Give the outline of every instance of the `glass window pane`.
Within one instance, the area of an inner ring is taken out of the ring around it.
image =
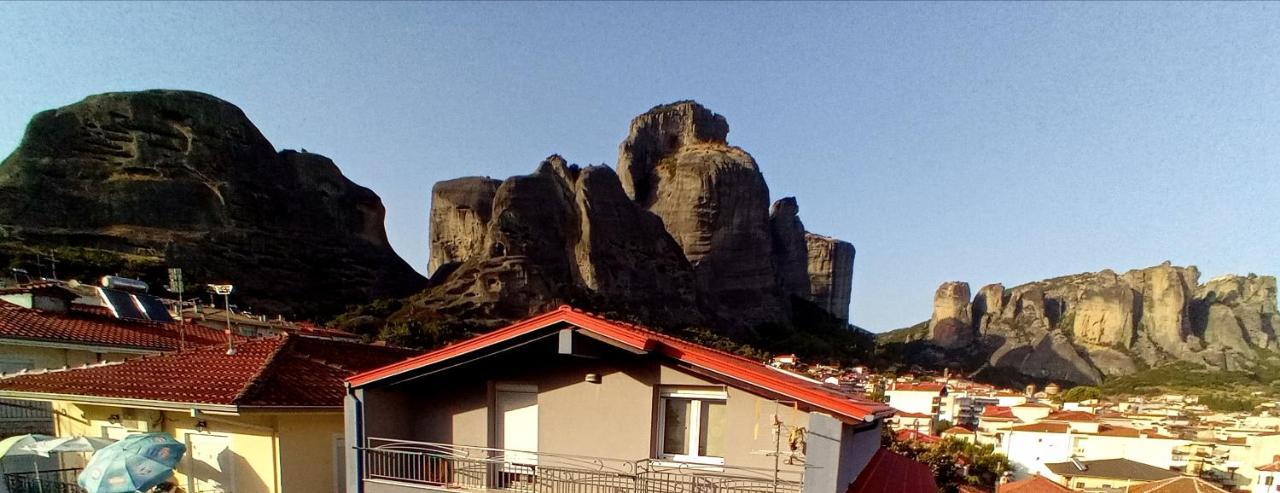
[[[664,399],[664,415],[663,450],[664,454],[678,454],[683,455],[688,454],[688,432],[690,421],[691,401],[683,399]]]
[[[702,401],[702,408],[700,428],[699,456],[723,457],[726,423],[727,419],[726,414],[727,407],[724,402],[716,401]]]

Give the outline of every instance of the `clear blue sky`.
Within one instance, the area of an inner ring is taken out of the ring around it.
[[[848,239],[858,247],[852,307],[853,321],[874,331],[895,328],[928,318],[934,288],[945,280],[1017,283],[1081,271],[1141,267],[1164,261],[1199,265],[1208,277],[1231,272],[1280,272],[1280,4],[1029,3],[805,4],[720,3],[556,4],[303,4],[0,4],[0,10],[0,153],[14,148],[30,115],[105,91],[176,88],[206,91],[239,105],[278,148],[306,148],[332,157],[350,178],[377,191],[388,208],[388,233],[397,251],[421,270],[425,265],[428,192],[434,181],[465,175],[506,176],[531,172],[541,158],[556,152],[579,164],[613,163],[630,118],[661,102],[693,98],[729,118],[732,142],[754,154],[776,198],[795,194],[809,230]]]

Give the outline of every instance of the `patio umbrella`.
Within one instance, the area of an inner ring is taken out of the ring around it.
[[[33,455],[37,455],[37,453],[26,448],[38,442],[52,439],[55,437],[39,434],[25,434],[6,438],[0,441],[0,458],[12,456]]]
[[[103,438],[78,436],[74,437],[61,437],[38,441],[23,448],[32,451],[41,456],[48,457],[51,453],[74,452],[94,452],[115,443],[115,440]]]
[[[163,432],[131,435],[96,452],[79,476],[77,483],[89,493],[130,493],[146,490],[168,479],[185,452],[187,448]]]

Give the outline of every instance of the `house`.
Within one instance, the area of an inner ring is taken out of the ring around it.
[[[937,417],[939,413],[942,399],[947,393],[947,388],[945,384],[929,382],[923,383],[901,383],[895,382],[891,388],[885,391],[887,403],[900,411],[918,414],[926,414],[933,417]]]
[[[1271,463],[1256,467],[1257,476],[1250,493],[1273,493],[1280,492],[1280,455],[1275,455]]]
[[[104,362],[77,368],[40,371],[0,380],[0,397],[52,403],[56,435],[119,438],[131,432],[164,431],[189,447],[175,477],[186,491],[232,491],[238,493],[331,492],[342,491],[344,379],[360,371],[385,365],[415,354],[406,350],[309,337],[286,336],[238,341],[232,355],[222,343],[114,362]]]
[[[1026,479],[1001,484],[997,486],[996,493],[1070,493],[1072,490],[1042,476],[1034,475]]]
[[[0,289],[0,378],[28,371],[56,368],[69,368],[180,349],[185,343],[192,346],[225,343],[227,337],[221,332],[202,327],[141,319],[123,319],[101,304],[97,299],[58,281],[43,281]],[[52,418],[47,404],[0,399],[0,437],[29,433],[52,433]]]
[[[1126,493],[1229,493],[1228,490],[1223,489],[1197,477],[1179,477],[1176,478],[1153,482],[1135,486],[1128,488]]]
[[[841,493],[870,470],[880,450],[881,426],[894,411],[887,405],[851,397],[760,363],[652,331],[562,306],[557,309],[409,360],[350,377],[346,404],[347,480],[347,493],[393,493],[448,490],[528,489],[549,492],[609,489],[620,492],[680,490],[691,484],[723,491],[765,491],[791,493]],[[880,464],[898,460],[881,455]]]
[[[932,415],[928,414],[907,412],[898,410],[890,420],[890,424],[893,429],[897,431],[904,431],[908,430],[924,434],[928,434],[932,433],[934,418]]]
[[[1047,419],[1034,423],[1014,426],[1006,430],[1004,443],[996,449],[1009,456],[1015,477],[1022,478],[1032,474],[1054,476],[1045,464],[1064,462],[1074,459],[1091,460],[1122,457],[1164,469],[1172,469],[1177,463],[1176,450],[1191,442],[1152,431],[1105,425],[1085,416],[1070,414],[1055,414],[1053,420]]]
[[[938,491],[932,471],[926,465],[882,448],[878,450],[855,481],[849,487],[845,493],[889,493]]]
[[[1178,473],[1139,462],[1122,458],[1096,460],[1074,460],[1045,464],[1055,481],[1069,486],[1077,491],[1100,492],[1108,492],[1114,489],[1121,489],[1141,484],[1173,478],[1180,477]]]

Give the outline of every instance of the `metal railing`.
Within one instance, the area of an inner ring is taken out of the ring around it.
[[[368,447],[356,447],[363,458],[364,478],[472,491],[499,490],[533,493],[801,493],[804,473],[798,471],[735,467],[707,467],[646,459],[631,461],[594,457],[544,453],[375,438],[371,439]]]
[[[85,490],[79,487],[76,480],[81,468],[70,468],[36,472],[4,473],[5,485],[9,493],[85,493]]]

